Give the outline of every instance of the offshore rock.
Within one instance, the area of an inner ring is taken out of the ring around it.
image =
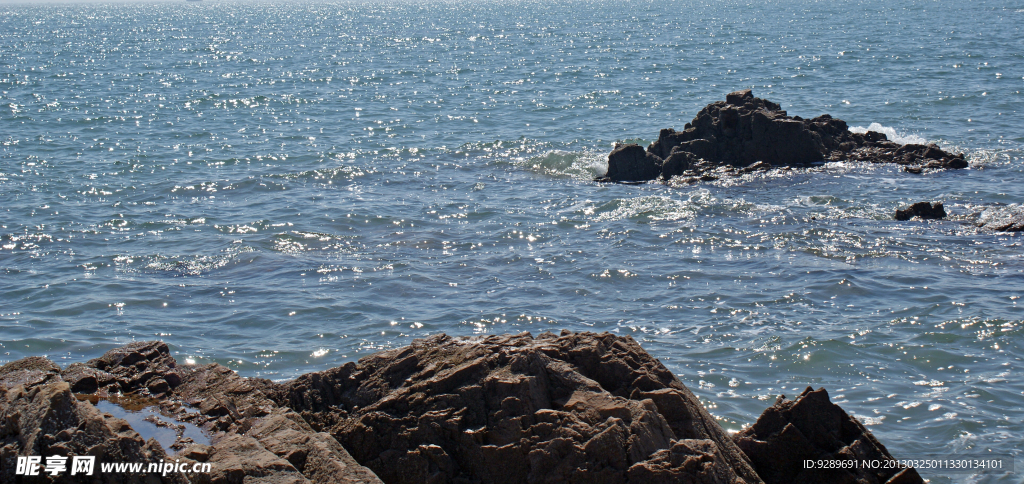
[[[696,176],[710,168],[725,166],[740,168],[762,163],[772,166],[803,166],[826,161],[855,161],[881,163],[895,163],[915,168],[964,168],[968,166],[963,154],[950,154],[933,144],[925,145],[913,144],[901,145],[888,140],[884,134],[870,131],[862,134],[851,132],[845,122],[826,114],[810,119],[789,115],[776,103],[753,96],[751,89],[729,93],[725,100],[709,104],[681,131],[662,129],[657,140],[644,150],[637,145],[617,145],[609,157],[609,171],[601,180],[622,182],[668,179],[674,176]]]
[[[900,221],[905,221],[915,217],[922,219],[942,219],[947,216],[942,203],[938,202],[931,203],[927,202],[917,202],[906,208],[897,210],[894,215],[894,219]]]
[[[639,145],[633,144],[626,145],[616,144],[608,159],[608,169],[607,176],[615,180],[630,181],[652,180],[658,177],[661,171],[661,159],[652,154],[645,152]]]
[[[64,482],[323,483],[539,483],[584,482],[607,483],[713,483],[842,482],[904,484],[921,482],[913,468],[874,473],[847,470],[809,471],[802,467],[803,458],[893,459],[862,425],[829,401],[824,390],[806,392],[794,402],[780,400],[747,429],[731,438],[680,380],[629,337],[564,331],[560,336],[548,333],[459,338],[439,335],[284,383],[241,377],[223,365],[178,366],[163,342],[141,342],[114,349],[99,358],[61,370],[47,359],[32,357],[0,366],[0,482],[18,482],[13,473],[18,456],[95,455],[98,462],[175,462],[211,464],[207,474],[104,474],[89,480],[67,474],[39,479]],[[112,402],[129,399],[156,407],[163,415],[202,427],[211,439],[199,444],[181,434],[168,452],[153,439],[146,441],[125,421],[100,412],[90,402],[107,395]]]
[[[892,461],[893,457],[888,452],[861,423],[830,401],[825,389],[814,390],[809,387],[795,401],[787,400],[780,396],[776,403],[762,414],[754,425],[736,434],[734,440],[751,460],[759,475],[766,484],[786,484],[798,482],[819,482],[861,484],[916,484],[924,482],[915,469],[897,466],[883,465],[878,468],[821,469],[807,468],[805,461],[869,460]]]

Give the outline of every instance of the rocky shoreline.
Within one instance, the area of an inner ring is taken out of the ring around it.
[[[163,342],[137,342],[109,351],[100,358],[62,368],[42,357],[30,357],[0,366],[0,482],[390,483],[759,483],[826,482],[907,484],[924,482],[914,469],[903,467],[807,469],[804,461],[894,460],[862,424],[831,402],[825,389],[808,389],[791,401],[780,397],[755,423],[730,436],[676,377],[630,337],[564,331],[559,335],[549,333],[460,338],[438,335],[286,382],[242,377],[222,365],[178,365]],[[19,456],[96,456],[97,461],[209,463],[210,473],[58,475],[15,476]],[[145,400],[162,414],[203,429],[211,437],[207,446],[179,433],[170,449],[143,437],[124,420],[96,409],[96,399],[127,396]]]
[[[856,133],[850,131],[846,122],[826,114],[810,119],[790,115],[776,103],[756,97],[750,89],[727,94],[726,100],[709,104],[681,131],[662,129],[657,140],[645,149],[636,144],[617,144],[609,155],[607,174],[597,180],[616,182],[639,182],[677,178],[687,182],[707,180],[781,167],[801,167],[829,161],[849,161],[900,164],[910,173],[921,173],[926,169],[959,169],[969,166],[963,154],[948,153],[936,145],[900,144],[888,140],[885,134],[876,132]]]

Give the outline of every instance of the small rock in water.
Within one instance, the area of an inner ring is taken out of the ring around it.
[[[895,220],[905,221],[915,217],[922,219],[942,219],[947,216],[942,203],[938,202],[931,203],[927,202],[918,202],[906,208],[897,210],[894,216]]]
[[[770,164],[766,162],[762,161],[758,161],[739,170],[740,172],[745,173],[749,173],[759,171],[766,171],[772,168]]]

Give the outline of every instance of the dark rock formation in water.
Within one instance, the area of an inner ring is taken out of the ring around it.
[[[870,132],[860,134],[851,132],[844,121],[825,114],[812,119],[790,116],[774,102],[754,97],[750,89],[727,94],[726,100],[709,104],[681,131],[662,129],[657,140],[644,151],[639,145],[617,145],[609,155],[607,176],[600,180],[623,182],[668,179],[674,176],[701,177],[703,172],[720,167],[743,168],[759,163],[770,167],[787,166],[804,166],[827,161],[862,161],[878,163],[894,163],[920,168],[964,168],[968,166],[963,154],[953,154],[943,151],[935,145],[899,144],[888,140],[884,133]]]
[[[939,202],[930,203],[928,202],[917,202],[906,208],[897,210],[894,215],[895,220],[901,221],[905,221],[915,217],[922,219],[944,219],[947,215],[944,209],[943,203]]]
[[[609,162],[608,171],[606,176],[614,180],[623,181],[651,180],[660,176],[662,169],[662,160],[655,155],[648,152],[638,145],[634,144],[623,145],[617,144],[609,156]]]
[[[830,402],[824,390],[804,392],[795,402],[780,400],[751,427],[733,436],[727,434],[685,385],[631,338],[605,334],[563,332],[532,337],[529,333],[466,339],[440,335],[284,383],[241,377],[221,365],[178,366],[161,342],[134,343],[63,371],[42,357],[20,360],[0,367],[0,481],[15,482],[13,467],[19,455],[100,455],[105,462],[157,462],[169,457],[155,440],[144,441],[126,422],[98,411],[89,401],[76,399],[71,390],[99,397],[127,393],[151,400],[165,415],[201,426],[211,434],[210,446],[179,437],[172,460],[211,463],[212,473],[197,475],[109,475],[107,479],[120,482],[191,482],[442,483],[551,483],[574,482],[623,483],[711,483],[842,482],[903,484],[923,482],[914,470],[899,468],[880,473],[803,469],[803,459],[878,459],[891,462],[892,458],[861,424]],[[64,474],[60,482],[95,482]]]

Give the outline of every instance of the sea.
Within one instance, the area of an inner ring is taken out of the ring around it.
[[[164,340],[180,364],[221,363],[245,376],[282,380],[329,368],[433,334],[468,336],[526,332],[595,331],[632,337],[676,374],[730,432],[749,425],[778,398],[821,386],[901,460],[943,456],[998,456],[1005,467],[956,473],[921,469],[930,482],[1024,482],[1024,234],[987,231],[977,224],[1024,201],[1024,3],[1013,0],[708,1],[704,0],[292,1],[185,0],[111,3],[0,3],[0,364],[39,354],[64,365],[88,360],[131,341]],[[607,184],[593,181],[605,173],[608,153],[616,142],[649,144],[663,127],[681,129],[704,106],[744,88],[804,118],[829,113],[859,131],[876,130],[901,143],[932,143],[967,156],[970,168],[911,174],[894,165],[835,163],[692,183]],[[946,220],[894,221],[894,210],[919,201],[944,202]]]

